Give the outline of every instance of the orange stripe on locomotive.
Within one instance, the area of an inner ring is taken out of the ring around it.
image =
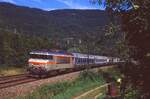
[[[28,62],[35,65],[40,65],[45,64],[43,65],[50,64],[56,64],[56,62],[45,62],[47,63],[43,62]]]
[[[43,62],[37,61],[39,62],[35,61],[28,62],[35,65],[44,65],[48,64],[46,65],[55,64],[60,64],[64,63],[68,64],[72,64],[73,60],[72,56],[60,56],[56,55],[58,56],[53,56],[53,61],[47,62]]]

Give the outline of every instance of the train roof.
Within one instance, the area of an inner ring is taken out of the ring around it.
[[[104,56],[100,56],[96,55],[95,58],[99,59],[104,58],[108,58],[110,57]]]
[[[47,55],[60,56],[70,57],[83,58],[88,58],[92,59],[96,58],[97,59],[106,58],[110,58],[112,57],[103,56],[95,55],[91,55],[79,53],[70,53],[63,51],[61,51],[57,50],[59,51],[55,50],[57,51],[49,50],[35,50],[37,51],[33,51],[28,54],[32,54],[43,55]]]
[[[83,54],[79,53],[72,53],[73,56],[77,58],[92,58],[90,59],[94,58],[94,55]]]
[[[73,54],[69,53],[62,51],[48,51],[43,50],[39,51],[33,51],[28,54],[33,54],[44,55],[48,55],[61,56],[65,56],[68,57],[66,56],[71,57],[72,55]]]

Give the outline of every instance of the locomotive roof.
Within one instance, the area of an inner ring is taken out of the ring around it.
[[[73,54],[62,51],[58,51],[54,52],[50,51],[33,51],[29,53],[31,54],[35,54],[44,55],[48,55],[61,56],[73,56],[71,55]]]

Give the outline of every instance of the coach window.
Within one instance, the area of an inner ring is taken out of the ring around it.
[[[87,63],[87,59],[85,57],[85,63]]]
[[[91,60],[87,59],[87,62],[90,63],[90,61]]]
[[[83,58],[83,63],[85,63],[85,58]]]
[[[84,61],[83,63],[83,58],[81,58],[81,62],[83,65]]]
[[[80,65],[82,62],[82,58],[80,58]]]
[[[90,59],[90,63],[92,63],[92,59]]]
[[[84,58],[82,58],[82,61],[84,65]]]
[[[83,64],[83,58],[81,58],[81,64]]]
[[[94,59],[92,59],[92,63],[94,63]]]
[[[81,58],[79,58],[79,62],[81,65]]]
[[[80,65],[81,60],[79,57],[78,62]]]
[[[82,61],[80,57],[79,60],[80,65]]]
[[[91,63],[93,63],[93,59],[91,59]]]
[[[91,63],[91,59],[89,59],[89,63]]]
[[[88,63],[88,59],[86,57],[85,62]]]

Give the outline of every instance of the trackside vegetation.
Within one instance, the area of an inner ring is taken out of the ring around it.
[[[24,68],[22,68],[18,66],[19,67],[11,66],[0,66],[0,78],[2,76],[6,76],[15,75],[22,74],[26,72],[26,69]]]
[[[118,67],[114,67],[112,68],[108,68],[99,70],[99,72],[103,74],[104,77],[107,73],[107,75],[112,77],[112,80],[113,78],[116,82],[117,80],[117,79],[121,78],[121,73],[119,68]]]
[[[106,75],[112,77],[110,78],[115,79],[112,81],[117,81],[117,79],[121,77],[121,74],[119,69],[114,67],[112,68],[101,69],[97,72],[87,71],[86,70],[80,73],[79,77],[75,80],[73,81],[64,81],[53,84],[45,85],[41,87],[36,90],[35,90],[31,93],[24,96],[20,96],[15,99],[71,99],[79,96],[87,92],[103,85],[107,83],[105,82],[108,82]],[[138,95],[139,97],[139,92],[131,87],[129,84],[125,95],[125,99],[137,99]],[[108,96],[107,95],[106,87],[98,90],[97,91],[101,92],[96,95],[100,95],[96,98],[98,99],[103,99]],[[98,93],[94,91],[93,93],[91,94],[89,94],[85,97],[87,98],[88,95],[90,97],[94,93]],[[120,90],[118,84],[118,91]],[[120,97],[119,93],[118,94]]]
[[[97,98],[98,99],[103,99],[107,96],[106,95],[102,95]]]
[[[44,86],[38,89],[30,94],[27,95],[23,97],[22,96],[17,98],[18,99],[47,99],[70,99],[83,93],[89,90],[97,87],[104,84],[105,83],[105,79],[102,77],[101,73],[96,73],[88,71],[89,72],[85,71],[80,74],[80,75],[75,81],[69,82],[63,81],[65,82],[60,82],[55,84],[49,85]]]

